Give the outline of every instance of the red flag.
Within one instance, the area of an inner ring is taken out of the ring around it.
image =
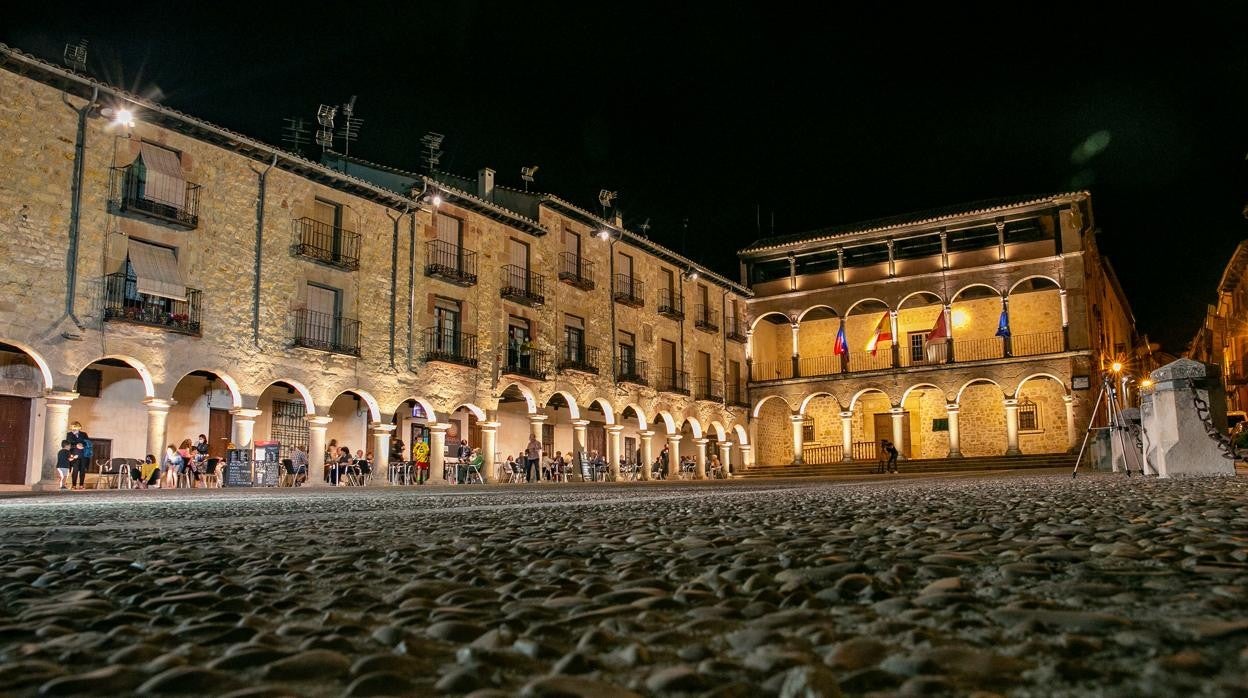
[[[866,349],[874,356],[877,351],[879,341],[892,341],[890,315],[890,311],[885,311],[877,324],[872,336],[867,345]]]
[[[942,342],[948,339],[949,335],[946,323],[946,315],[943,308],[939,313],[935,324],[927,336],[925,342],[930,343]]]

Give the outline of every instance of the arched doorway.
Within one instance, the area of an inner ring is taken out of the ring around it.
[[[1004,340],[998,333],[1003,306],[1001,293],[993,287],[981,284],[972,284],[960,290],[951,298],[950,327],[953,338],[953,357],[955,361],[973,361],[1000,358],[1004,356]]]
[[[881,337],[891,336],[890,307],[880,299],[866,298],[856,302],[847,310],[845,325],[849,371],[883,370],[892,367],[892,340],[882,339],[875,341],[877,329],[882,329]]]
[[[974,379],[963,386],[958,393],[960,436],[960,451],[965,456],[998,456],[1006,453],[1008,442],[1003,388],[989,379]]]
[[[79,372],[76,382],[77,397],[70,405],[69,422],[80,422],[93,443],[92,470],[99,463],[115,456],[142,460],[149,452],[148,409],[143,400],[154,397],[154,388],[146,367],[134,360],[118,357],[106,357],[91,363]],[[180,443],[185,439],[194,440],[195,434],[178,435],[170,433],[165,440]]]
[[[207,437],[210,457],[225,458],[227,445],[231,442],[233,421],[230,410],[241,406],[240,397],[234,389],[232,380],[215,372],[207,370],[196,370],[182,377],[175,386],[171,395],[173,403],[169,411],[167,426],[168,440],[180,442],[183,438],[195,438],[202,433]]]
[[[799,318],[798,350],[800,375],[804,377],[841,373],[841,356],[835,353],[835,345],[840,326],[840,315],[831,307],[819,305],[808,309]]]
[[[275,441],[280,444],[280,458],[290,458],[293,450],[296,446],[307,454],[310,465],[316,467],[324,462],[325,453],[310,453],[310,430],[307,417],[316,414],[316,407],[305,387],[294,381],[280,380],[272,383],[262,390],[257,401],[257,408],[260,414],[256,417],[253,440]]]
[[[42,475],[40,464],[32,460],[37,437],[34,429],[35,401],[50,385],[50,377],[42,360],[15,345],[0,342],[0,484],[33,484]],[[56,434],[57,444],[65,435]],[[44,454],[46,460],[55,454]],[[46,443],[52,438],[45,438]]]
[[[1064,453],[1072,447],[1071,431],[1072,426],[1068,421],[1068,396],[1065,385],[1057,378],[1048,374],[1040,374],[1024,378],[1015,394],[1018,409],[1019,449],[1025,454]]]

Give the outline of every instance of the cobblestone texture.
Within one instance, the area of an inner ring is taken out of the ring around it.
[[[0,692],[9,695],[127,694],[346,695],[461,694],[490,695],[972,695],[1241,695],[1248,690],[1248,513],[1246,480],[1164,481],[1088,476],[982,476],[866,482],[678,483],[638,487],[590,486],[420,491],[386,489],[244,492],[226,490],[29,496],[0,501]]]

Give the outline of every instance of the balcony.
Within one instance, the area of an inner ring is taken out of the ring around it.
[[[194,289],[186,288],[186,302],[138,292],[136,279],[127,277],[126,273],[116,273],[105,276],[104,320],[130,323],[160,328],[170,332],[195,336],[201,336],[201,291]]]
[[[477,284],[477,253],[442,240],[434,240],[426,243],[427,253],[425,272],[426,276],[443,280],[462,287],[469,287]]]
[[[695,329],[714,334],[718,333],[719,328],[713,308],[707,305],[700,304],[695,307]]]
[[[328,266],[349,271],[358,271],[361,238],[359,234],[328,223],[305,217],[295,220],[297,239],[293,249],[294,254]]]
[[[659,293],[657,310],[660,315],[679,321],[684,319],[684,313],[683,296],[671,289],[660,289]]]
[[[637,308],[644,307],[644,287],[643,282],[632,276],[624,274],[615,274],[613,293],[614,301],[630,307]]]
[[[1227,386],[1233,386],[1242,385],[1248,382],[1248,372],[1245,371],[1246,366],[1245,361],[1229,361],[1223,368],[1224,379]]]
[[[500,297],[530,307],[538,307],[544,305],[544,277],[518,265],[505,265],[500,269],[501,275]]]
[[[558,279],[562,282],[582,290],[588,291],[595,289],[594,272],[594,263],[575,253],[569,252],[564,252],[559,255]]]
[[[978,361],[1005,358],[1004,345],[1001,337],[991,337],[982,339],[953,341],[953,360],[957,362]]]
[[[930,366],[948,363],[948,343],[944,341],[925,343],[922,347],[908,346],[902,348],[900,358],[902,367]],[[802,373],[806,375],[804,368]]]
[[[695,377],[693,380],[693,394],[696,400],[700,400],[716,402],[724,402],[724,398],[723,382],[702,377]]]
[[[840,444],[833,445],[803,445],[803,462],[809,465],[831,464],[842,462],[844,458],[844,447]],[[870,441],[860,441],[851,443],[851,460],[858,461],[869,461],[878,459],[879,447],[878,442]]]
[[[561,348],[559,353],[558,370],[572,370],[595,374],[599,373],[599,351],[597,347],[574,344],[564,344]]]
[[[762,381],[781,380],[793,378],[793,363],[790,358],[771,361],[760,361],[756,360],[751,363],[750,381]],[[840,356],[834,357],[839,361]]]
[[[732,317],[726,318],[726,337],[728,340],[744,344],[748,341],[745,331],[745,326],[740,318]]]
[[[198,200],[201,186],[186,181],[184,190],[178,187],[176,193],[159,193],[150,190],[141,169],[132,164],[124,167],[110,169],[110,190],[109,203],[110,211],[115,214],[128,214],[161,222],[186,230],[192,230],[198,227]]]
[[[617,382],[629,383],[642,386],[647,386],[648,382],[646,374],[646,363],[637,359],[623,356],[618,359],[615,377]]]
[[[689,376],[687,372],[679,371],[669,367],[662,367],[660,371],[659,381],[656,387],[659,392],[666,392],[689,396]]]
[[[746,389],[740,385],[729,385],[727,389],[726,403],[730,406],[743,407],[750,407],[747,397]]]
[[[427,362],[437,361],[461,365],[476,368],[478,364],[476,342],[476,336],[449,329],[436,327],[430,327],[423,330],[423,360]]]
[[[294,328],[293,345],[323,351],[356,356],[360,356],[359,333],[359,320],[304,309],[293,312]]]
[[[1059,353],[1065,350],[1064,343],[1064,336],[1062,330],[1012,336],[1010,341],[1011,355],[1015,357]]]
[[[544,381],[548,379],[551,364],[549,352],[522,347],[509,348],[506,361],[503,370],[504,374],[520,376]]]

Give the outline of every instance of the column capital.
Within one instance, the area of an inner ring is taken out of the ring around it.
[[[650,439],[655,436],[656,432],[651,430],[647,430],[645,431],[639,431],[638,434],[640,438],[646,439]]]
[[[48,406],[61,405],[68,407],[70,402],[79,397],[79,393],[72,391],[62,391],[50,390],[45,392],[43,396],[47,402]]]
[[[369,429],[378,433],[391,433],[397,430],[397,425],[387,423],[375,422],[369,424]]]
[[[905,411],[904,407],[896,406],[889,409],[890,416],[898,418],[904,415]]]
[[[1063,403],[1070,404],[1074,402],[1074,395],[1063,395],[1062,397]]]
[[[430,423],[425,425],[431,432],[444,434],[450,429],[452,425],[448,423]]]
[[[480,429],[484,432],[491,431],[497,431],[500,425],[500,423],[496,421],[479,421],[477,424]]]
[[[683,436],[679,434],[669,434],[666,439],[670,442],[679,442],[682,440]]]
[[[605,426],[605,430],[609,433],[615,434],[623,431],[624,427],[623,425],[614,424],[610,424]]]
[[[323,429],[327,428],[327,425],[332,422],[332,418],[327,416],[313,415],[307,415],[304,420],[308,422],[310,428],[318,428]]]
[[[174,404],[177,404],[176,401],[157,398],[145,398],[141,403],[147,406],[149,412],[168,412]]]
[[[1017,408],[1019,401],[1017,398],[1004,398],[1003,403],[1006,409]]]
[[[590,420],[584,419],[575,419],[570,421],[574,428],[585,428],[591,423]]]
[[[727,441],[720,441],[722,442],[717,442],[719,447],[721,448],[730,447],[734,445],[733,442]]]
[[[752,449],[752,445],[748,444],[741,444],[743,445],[739,445],[739,449],[743,452],[750,452]]]
[[[709,443],[710,439],[708,438],[693,438],[693,443],[700,446],[704,446],[705,444]]]
[[[790,415],[790,421],[796,423],[800,423],[804,422],[806,418],[805,415],[798,413],[800,414],[794,414]]]
[[[852,419],[854,413],[851,411],[840,411],[839,416],[843,419]]]
[[[960,409],[960,405],[957,403],[947,403],[945,405],[947,413],[958,413]]]
[[[248,408],[234,408],[228,411],[235,419],[251,419],[253,420],[262,414],[262,411],[258,409]],[[307,417],[306,419],[311,419],[311,417]],[[327,416],[325,419],[330,420]]]
[[[540,424],[548,419],[548,415],[536,414],[528,414],[528,421],[532,424]]]

